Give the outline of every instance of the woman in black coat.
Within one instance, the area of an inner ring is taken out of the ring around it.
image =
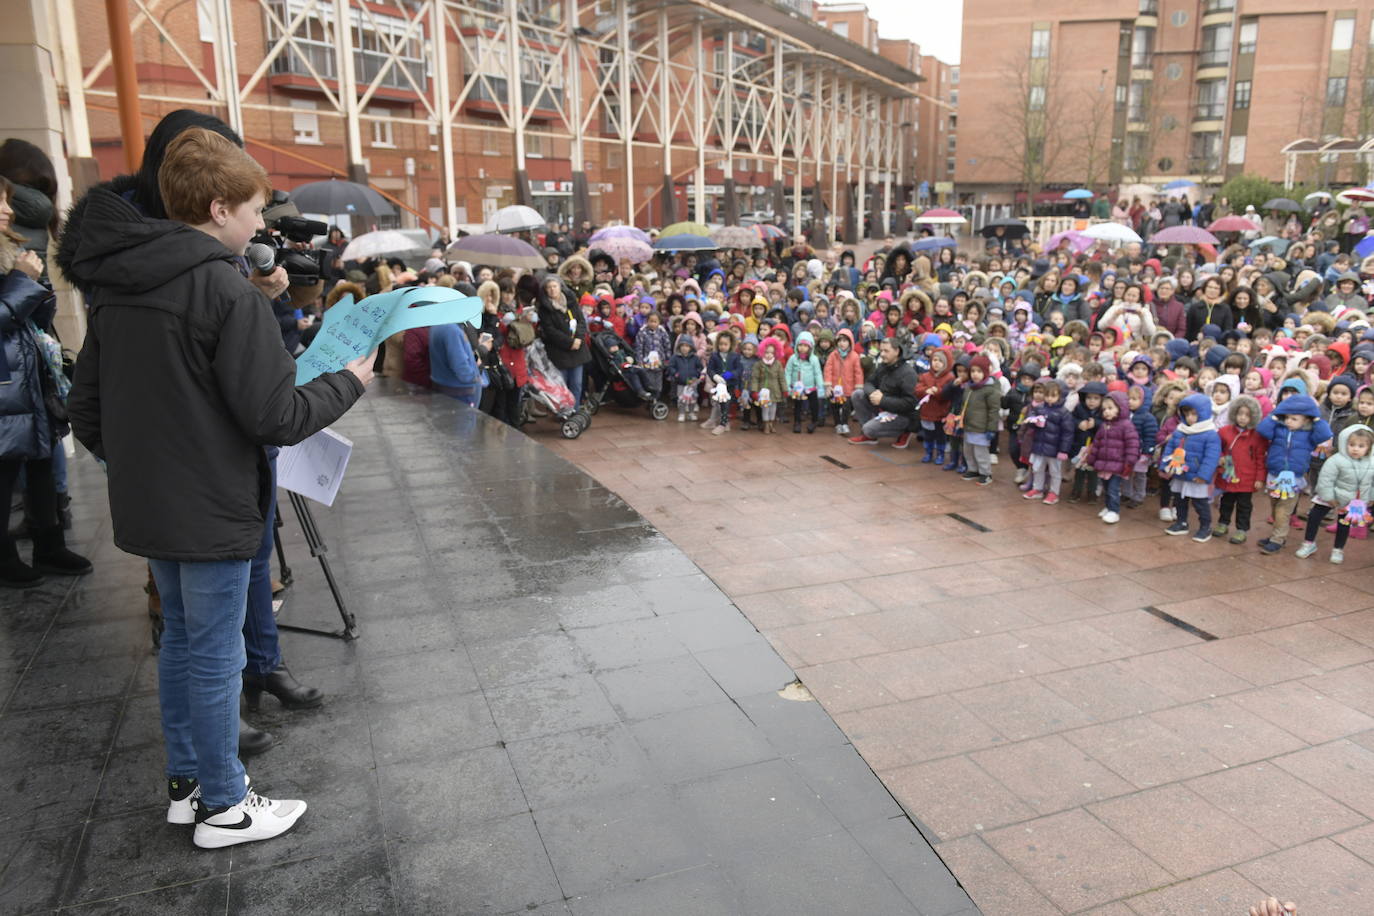
[[[55,300],[50,290],[36,281],[43,273],[43,264],[33,251],[19,249],[25,240],[11,231],[13,184],[0,177],[0,522],[0,586],[28,589],[43,582],[43,572],[55,575],[80,575],[92,570],[89,561],[67,550],[59,517],[52,456],[66,430],[66,418],[57,389],[58,381],[50,365],[47,338],[39,329],[51,323]],[[25,470],[26,494],[34,548],[33,567],[23,562],[7,529],[14,487],[21,468]]]
[[[569,300],[564,293],[561,281],[556,275],[549,276],[541,287],[534,277],[527,275],[517,280],[517,299],[524,305],[534,302],[539,316],[538,331],[550,360],[562,373],[576,405],[581,402],[586,364],[591,360],[586,319],[580,305]]]

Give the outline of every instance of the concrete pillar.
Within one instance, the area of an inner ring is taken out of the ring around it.
[[[46,0],[13,0],[5,19],[5,29],[0,32],[0,73],[5,74],[8,97],[23,103],[7,105],[4,136],[26,140],[44,150],[53,163],[59,182],[57,206],[63,214],[72,202],[73,184],[64,146],[62,113],[59,104],[55,66],[56,32],[51,21],[52,5]],[[53,278],[58,294],[58,310],[55,323],[58,334],[66,346],[79,350],[86,331],[85,311],[79,294],[67,287],[65,280],[59,274]],[[95,176],[94,162],[80,156],[75,163],[85,183]]]
[[[592,220],[588,183],[585,171],[577,170],[572,173],[573,193],[572,205],[573,209],[573,218],[575,227],[580,228],[582,222]]]
[[[739,224],[739,212],[735,180],[733,174],[727,173],[723,181],[724,197],[723,220],[724,224],[733,226]]]
[[[662,180],[661,202],[662,214],[661,226],[666,226],[678,221],[677,206],[677,200],[675,194],[674,180],[672,174],[664,173]]]
[[[842,203],[843,209],[842,213],[844,225],[843,240],[846,245],[855,245],[859,239],[859,232],[856,223],[855,187],[852,182],[846,181],[841,190],[843,198]]]

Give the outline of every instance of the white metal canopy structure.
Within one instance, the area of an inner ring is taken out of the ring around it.
[[[912,179],[901,105],[913,97],[920,76],[788,9],[786,0],[278,0],[200,0],[214,34],[212,67],[199,47],[183,47],[159,17],[178,0],[133,0],[133,30],[156,30],[195,77],[182,96],[144,95],[148,100],[214,110],[241,133],[253,111],[289,113],[291,108],[261,91],[265,78],[286,70],[311,82],[322,100],[318,114],[342,122],[351,179],[364,181],[362,132],[378,119],[424,126],[437,133],[445,219],[457,224],[455,137],[459,131],[481,131],[506,150],[518,203],[531,203],[526,160],[531,142],[567,144],[575,213],[588,213],[587,157],[614,149],[628,179],[603,192],[622,197],[615,207],[633,221],[654,198],[634,176],[648,172],[662,188],[659,211],[665,223],[677,218],[674,184],[685,180],[697,219],[705,212],[707,168],[725,171],[725,222],[736,222],[733,172],[741,159],[771,173],[774,211],[802,213],[804,189],[811,191],[817,218],[838,201],[850,241],[870,213],[875,230],[889,230],[889,213],[899,212]],[[102,78],[111,63],[108,53],[90,68],[63,63],[71,132],[86,132],[86,99],[116,96]],[[384,88],[408,92],[418,100],[409,119],[369,114],[368,103]],[[250,57],[234,37],[265,22],[263,53]],[[76,55],[74,0],[55,0],[74,25],[65,46]],[[475,118],[465,106],[479,99],[492,116]]]

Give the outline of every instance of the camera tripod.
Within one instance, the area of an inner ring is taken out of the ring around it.
[[[297,493],[288,491],[288,496],[312,556],[318,559],[339,613],[343,626],[342,630],[328,630],[278,622],[278,629],[325,636],[350,641],[359,636],[355,618],[348,610],[343,596],[335,579],[327,556],[328,548],[324,542],[306,498]],[[293,575],[287,562],[280,533],[283,524],[280,511],[276,515],[274,538],[283,586],[290,586],[293,581]]]

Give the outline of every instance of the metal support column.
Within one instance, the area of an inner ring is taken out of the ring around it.
[[[733,33],[727,28],[723,31],[724,51],[724,80],[722,85],[724,108],[724,123],[723,138],[725,145],[724,188],[724,221],[726,225],[738,225],[739,220],[738,205],[735,182],[735,168],[734,151],[737,134],[735,107],[737,102],[734,78],[735,70]]]
[[[801,222],[803,210],[803,181],[805,138],[805,108],[800,102],[805,90],[804,68],[799,61],[795,68],[795,93],[798,103],[791,115],[793,122],[792,136],[796,161],[793,188],[793,223],[790,228],[793,236],[800,236],[804,232]],[[813,96],[812,105],[817,104]]]
[[[868,205],[868,170],[872,138],[872,121],[869,110],[869,98],[867,89],[860,89],[858,105],[850,110],[858,111],[859,128],[857,138],[858,154],[858,189],[857,198],[858,206],[854,222],[854,231],[846,233],[846,240],[852,243],[869,236],[864,227],[869,212]],[[852,83],[850,88],[851,104],[853,101],[854,87]]]
[[[224,101],[226,112],[226,123],[242,137],[244,132],[232,13],[231,0],[216,0],[213,11],[216,40],[214,51],[216,67],[216,78]]]
[[[662,155],[661,225],[665,226],[678,221],[677,208],[672,165],[673,114],[670,102],[671,78],[671,59],[669,39],[667,7],[659,9],[658,20],[657,56],[659,83],[659,129],[662,146]]]
[[[127,0],[106,0],[106,14],[115,80],[121,136],[126,166],[131,173],[138,171],[143,157],[144,139],[141,122],[139,92],[127,4]]]
[[[703,30],[699,17],[693,24],[692,39],[695,52],[694,102],[697,162],[694,179],[694,211],[693,219],[698,222],[706,222],[705,198],[705,146],[709,131],[709,126],[705,113],[704,86],[706,69]]]
[[[367,183],[367,173],[363,161],[358,113],[358,96],[353,51],[352,20],[349,0],[334,0],[336,69],[339,76],[339,98],[344,117],[349,179],[361,183]],[[357,233],[359,227],[353,226],[353,232]]]
[[[453,117],[450,93],[448,54],[448,24],[444,0],[431,0],[431,38],[434,50],[435,90],[435,101],[438,117],[439,147],[444,197],[444,228],[441,234],[451,238],[458,224],[455,166],[453,144]]]
[[[618,103],[620,115],[620,129],[624,146],[625,170],[625,194],[626,210],[624,218],[627,223],[633,223],[636,210],[635,179],[633,136],[633,102],[631,88],[632,49],[629,32],[629,0],[616,0],[619,45],[619,80]]]
[[[582,67],[583,57],[578,32],[580,25],[578,0],[565,0],[565,25],[569,34],[568,46],[569,50],[568,79],[570,96],[568,108],[572,131],[571,150],[571,161],[573,192],[572,206],[574,227],[591,220],[590,202],[585,167],[583,129],[584,110],[582,92]]]
[[[787,205],[783,171],[783,152],[785,144],[784,110],[783,59],[783,51],[782,40],[775,36],[772,40],[774,52],[773,73],[773,134],[772,149],[774,156],[772,195],[773,199],[774,221],[787,219]]]
[[[507,107],[513,131],[514,145],[514,179],[515,203],[526,206],[532,206],[533,202],[526,165],[524,92],[519,70],[520,38],[519,10],[521,4],[515,0],[506,0],[506,25]]]

